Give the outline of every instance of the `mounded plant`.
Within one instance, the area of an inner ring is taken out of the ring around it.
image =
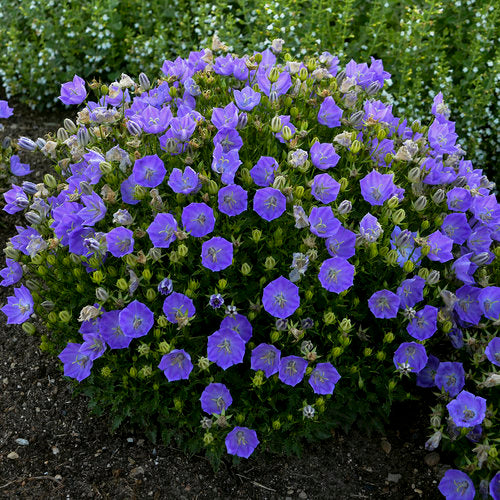
[[[281,41],[273,42],[271,49],[245,57],[205,50],[162,64],[163,77],[152,84],[143,72],[136,81],[126,75],[107,86],[86,82],[78,76],[61,86],[60,100],[66,104],[82,105],[75,121],[67,119],[54,137],[19,139],[13,149],[43,152],[55,166],[40,185],[25,181],[5,193],[7,214],[24,214],[26,222],[8,242],[2,285],[17,285],[2,312],[31,335],[42,325],[41,349],[59,357],[64,374],[74,379],[96,413],[108,415],[113,430],[125,421],[140,425],[152,439],[175,440],[192,453],[203,448],[215,465],[225,453],[248,458],[256,448],[285,452],[298,451],[301,439],[325,438],[334,426],[381,427],[393,401],[411,398],[414,385],[435,389],[437,400],[431,416],[432,435],[425,446],[434,450],[440,443],[457,451],[457,466],[444,477],[439,489],[449,498],[472,498],[475,484],[498,489],[497,425],[500,341],[496,333],[500,316],[499,266],[500,210],[488,179],[465,158],[442,94],[435,97],[430,128],[394,116],[392,106],[377,99],[388,75],[379,59],[368,65],[352,61],[340,71],[337,58],[328,53],[301,61],[281,55]]]

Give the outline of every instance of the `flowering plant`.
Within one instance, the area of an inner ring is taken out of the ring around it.
[[[40,348],[60,357],[66,375],[77,380],[96,411],[110,415],[114,429],[125,419],[143,426],[153,439],[159,430],[164,440],[177,439],[189,450],[203,448],[215,463],[226,452],[246,459],[257,447],[294,452],[300,439],[325,437],[333,425],[381,423],[393,401],[410,398],[409,386],[435,387],[440,397],[431,419],[435,431],[427,446],[436,448],[441,440],[465,448],[468,441],[481,442],[481,452],[464,450],[459,466],[487,481],[498,463],[496,449],[498,396],[490,389],[498,384],[499,342],[494,330],[500,319],[499,265],[500,209],[487,178],[464,157],[440,93],[435,100],[430,128],[395,117],[391,106],[375,98],[389,76],[378,59],[367,65],[352,61],[340,71],[337,58],[326,52],[318,59],[280,60],[280,43],[271,49],[243,57],[204,50],[162,64],[163,76],[152,85],[144,73],[135,82],[126,75],[108,86],[91,84],[97,100],[89,100],[86,83],[77,77],[61,86],[61,101],[83,105],[75,123],[67,118],[56,136],[36,141],[20,138],[17,148],[42,152],[54,161],[54,170],[38,185],[26,181],[4,194],[8,214],[23,212],[27,222],[7,244],[3,286],[21,284],[3,309],[9,323],[22,323],[26,333],[35,334],[34,315],[47,326]]]

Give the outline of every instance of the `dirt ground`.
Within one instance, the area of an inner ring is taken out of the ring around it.
[[[257,452],[238,466],[224,465],[216,474],[202,456],[187,456],[171,446],[154,445],[138,432],[123,428],[113,435],[108,434],[107,419],[91,417],[84,397],[73,397],[70,382],[62,376],[58,360],[46,356],[39,351],[36,339],[25,334],[20,327],[4,325],[5,317],[0,313],[0,466],[0,498],[55,498],[78,499],[82,498],[225,499],[394,499],[401,500],[442,498],[436,487],[447,466],[438,454],[425,452],[423,445],[427,437],[427,410],[416,403],[395,407],[385,436],[367,436],[357,431],[347,435],[337,431],[332,438],[315,445],[307,446],[302,457],[283,457]],[[61,113],[39,114],[15,105],[15,115],[8,120],[2,120],[6,128],[0,136],[17,137],[23,134],[34,139],[58,128],[65,115]],[[0,242],[2,249],[7,238],[13,234],[13,218],[2,211],[0,215]],[[32,165],[38,172],[28,180],[40,180],[45,165],[41,161]],[[11,289],[0,289],[0,306],[4,305]],[[2,255],[1,268],[5,262]]]

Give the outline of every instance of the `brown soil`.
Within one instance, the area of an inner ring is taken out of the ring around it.
[[[39,351],[36,339],[27,335],[19,327],[4,325],[4,315],[0,315],[0,498],[150,498],[213,499],[217,498],[300,499],[314,498],[323,499],[427,499],[442,498],[436,488],[444,468],[436,454],[429,454],[422,448],[427,436],[428,419],[425,405],[410,403],[395,408],[385,438],[373,436],[368,437],[356,431],[348,435],[336,431],[330,439],[314,445],[307,445],[302,457],[284,457],[258,452],[236,467],[225,463],[216,474],[202,456],[187,456],[173,447],[151,444],[141,433],[123,428],[113,435],[109,434],[106,419],[89,416],[85,397],[72,397],[71,383],[62,376],[58,360],[46,356]],[[14,116],[4,122],[6,129],[3,135],[14,137],[25,135],[34,139],[48,131],[55,131],[65,118],[62,113],[40,115],[16,106]],[[0,242],[2,249],[7,238],[13,234],[13,217],[0,212]],[[30,160],[38,171],[33,179],[39,181],[45,167],[42,159],[33,164],[32,157],[21,157],[25,161]],[[0,305],[4,304],[11,290],[0,289]],[[29,444],[17,444],[19,439],[27,440]]]

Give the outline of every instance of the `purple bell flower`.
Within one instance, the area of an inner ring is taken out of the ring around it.
[[[314,198],[321,203],[328,204],[336,200],[337,197],[340,190],[340,185],[331,175],[324,173],[326,174],[320,174],[315,176],[311,188],[311,193]]]
[[[474,500],[475,496],[475,489],[472,481],[467,474],[459,470],[453,469],[448,469],[439,484],[438,488],[442,495],[448,500]]]
[[[218,205],[219,211],[229,216],[235,216],[240,214],[247,209],[247,192],[241,186],[233,184],[221,188],[218,193]]]
[[[253,209],[257,214],[267,221],[270,221],[279,218],[284,212],[286,208],[286,197],[277,189],[269,187],[256,190],[253,201]]]
[[[313,389],[314,393],[324,395],[333,393],[336,384],[340,379],[341,377],[336,369],[328,362],[324,363],[318,363],[311,373],[309,380],[309,383]]]
[[[439,359],[433,355],[429,355],[427,363],[423,369],[417,374],[416,379],[416,385],[420,387],[427,388],[431,388],[435,386],[435,376],[440,363]]]
[[[242,338],[245,343],[249,341],[252,336],[253,329],[251,324],[249,320],[243,315],[237,313],[230,316],[226,316],[221,322],[219,329],[229,329],[235,332]]]
[[[4,279],[0,282],[0,286],[4,286],[4,287],[12,285],[16,283],[21,279],[23,275],[23,271],[21,265],[17,262],[10,258],[7,258],[6,261],[7,267],[0,271],[0,276]]]
[[[155,248],[168,248],[172,242],[176,240],[176,232],[178,229],[177,223],[173,215],[166,213],[158,213],[153,221],[146,230]]]
[[[225,385],[221,383],[210,383],[204,390],[200,398],[201,404],[203,411],[210,415],[215,414],[219,415],[231,405],[233,400],[229,391]]]
[[[118,258],[133,252],[134,246],[133,232],[130,230],[121,226],[110,230],[106,235],[107,248],[110,253],[114,256]]]
[[[406,342],[401,344],[395,352],[393,359],[393,361],[397,369],[403,371],[410,371],[418,374],[427,364],[428,358],[425,348],[421,345],[414,342]]]
[[[403,281],[400,286],[397,290],[397,294],[400,299],[400,307],[403,309],[409,308],[413,308],[416,304],[423,300],[423,292],[425,285],[425,280],[419,276],[415,276],[412,278],[410,278]]]
[[[159,363],[158,368],[163,371],[169,382],[180,380],[187,380],[193,368],[193,365],[191,361],[191,356],[184,350],[175,349],[164,355]]]
[[[279,166],[277,162],[273,157],[265,156],[261,156],[255,165],[250,171],[250,175],[255,184],[259,186],[264,187],[272,186],[275,178],[275,174],[278,170]]]
[[[225,370],[231,366],[242,363],[245,351],[245,341],[235,332],[227,328],[222,328],[208,337],[207,354],[208,359],[216,364],[221,368]]]
[[[343,111],[334,101],[333,97],[329,96],[324,99],[321,105],[318,114],[318,122],[321,124],[331,128],[337,127],[341,125],[340,118],[342,117]]]
[[[123,332],[126,336],[135,338],[145,336],[152,329],[154,322],[154,314],[147,306],[136,300],[135,300],[119,313],[119,325]]]
[[[312,233],[321,238],[328,238],[337,232],[341,226],[340,222],[334,215],[331,207],[327,206],[319,207],[312,206],[309,217],[310,229]]]
[[[454,400],[447,404],[447,408],[455,425],[459,427],[473,427],[482,423],[485,417],[486,409],[486,401],[483,397],[476,396],[466,391],[461,391]]]
[[[65,83],[61,85],[61,93],[59,98],[64,104],[68,105],[77,104],[81,104],[85,100],[87,95],[85,87],[85,81],[81,78],[79,76],[75,75],[72,81]]]
[[[104,312],[99,318],[98,329],[103,339],[111,349],[121,349],[128,348],[133,339],[133,337],[125,335],[120,325],[119,320],[120,310],[113,310],[115,311]]]
[[[32,172],[30,165],[21,163],[20,159],[18,155],[12,155],[10,159],[10,169],[12,174],[19,177],[24,176]]]
[[[7,324],[21,324],[29,319],[34,310],[34,300],[29,290],[23,285],[20,286],[22,287],[14,288],[14,296],[9,296],[7,299],[7,305],[3,306],[1,310],[7,317]]]
[[[484,316],[494,321],[498,321],[500,318],[500,287],[494,286],[488,286],[481,290],[478,296],[478,301],[480,309]]]
[[[201,182],[199,179],[198,173],[194,171],[191,167],[187,166],[183,173],[179,168],[174,168],[171,172],[169,177],[168,184],[175,193],[190,194],[194,194],[201,189]]]
[[[265,310],[274,317],[283,319],[292,315],[300,305],[299,288],[283,276],[281,276],[271,282],[264,288],[262,302]]]
[[[92,368],[93,362],[88,355],[85,355],[80,352],[81,344],[75,343],[68,343],[62,352],[58,356],[61,361],[64,365],[64,375],[68,377],[74,378],[79,382],[80,382],[89,376]]]
[[[393,181],[393,174],[382,174],[377,171],[373,170],[361,180],[360,179],[361,193],[365,201],[373,205],[381,206],[387,200],[395,194],[396,187]]]
[[[465,384],[465,372],[462,363],[456,362],[441,362],[437,370],[435,378],[435,384],[440,390],[444,388],[446,392],[448,392],[450,396],[454,397],[461,391]]]
[[[339,257],[334,257],[324,261],[321,266],[318,277],[323,287],[327,290],[338,294],[348,289],[353,285],[353,281],[355,269],[353,265],[349,263],[346,259]]]
[[[255,431],[246,427],[241,427],[237,426],[226,436],[225,443],[228,454],[235,455],[244,458],[248,458],[253,452],[260,442]]]
[[[215,224],[215,218],[212,210],[206,203],[192,203],[185,207],[184,207],[181,218],[185,230],[190,233],[191,236],[198,237],[204,237],[213,231]]]
[[[340,257],[347,259],[355,255],[355,250],[356,234],[340,225],[340,227],[336,232],[325,241],[326,247],[329,253],[333,257]]]
[[[281,357],[281,353],[275,346],[265,343],[261,343],[252,350],[251,359],[251,368],[256,371],[258,370],[262,370],[267,378],[279,371]]]
[[[323,143],[315,142],[310,149],[311,160],[314,166],[322,170],[325,170],[336,166],[340,160],[340,156],[336,152],[333,145],[330,143]]]
[[[241,110],[246,111],[251,111],[260,103],[261,97],[261,93],[254,91],[251,87],[247,86],[240,90],[234,89],[233,93],[236,104]]]
[[[400,303],[400,298],[392,292],[384,289],[385,290],[378,291],[373,294],[368,301],[369,308],[376,318],[383,318],[388,319],[397,317],[398,310]]]
[[[133,169],[134,182],[140,186],[153,188],[158,186],[162,183],[166,173],[166,170],[163,161],[156,155],[148,155],[136,160]]]
[[[206,268],[212,271],[220,271],[227,268],[232,264],[233,256],[233,247],[232,243],[221,237],[214,237],[209,240],[204,242],[202,245],[202,250],[201,254],[202,260],[202,265]]]
[[[485,354],[488,360],[496,366],[500,366],[500,337],[495,337],[490,341],[485,349]]]
[[[425,305],[424,308],[416,313],[416,317],[407,325],[407,332],[414,338],[421,341],[430,338],[437,330],[437,322],[438,308],[429,305]]]
[[[308,363],[306,360],[297,356],[291,355],[286,357],[281,358],[279,370],[279,379],[284,383],[293,387],[297,385],[303,379]]]
[[[172,292],[165,300],[163,306],[163,311],[168,321],[174,324],[178,324],[183,318],[190,318],[194,316],[196,312],[196,310],[192,300],[182,293]]]

